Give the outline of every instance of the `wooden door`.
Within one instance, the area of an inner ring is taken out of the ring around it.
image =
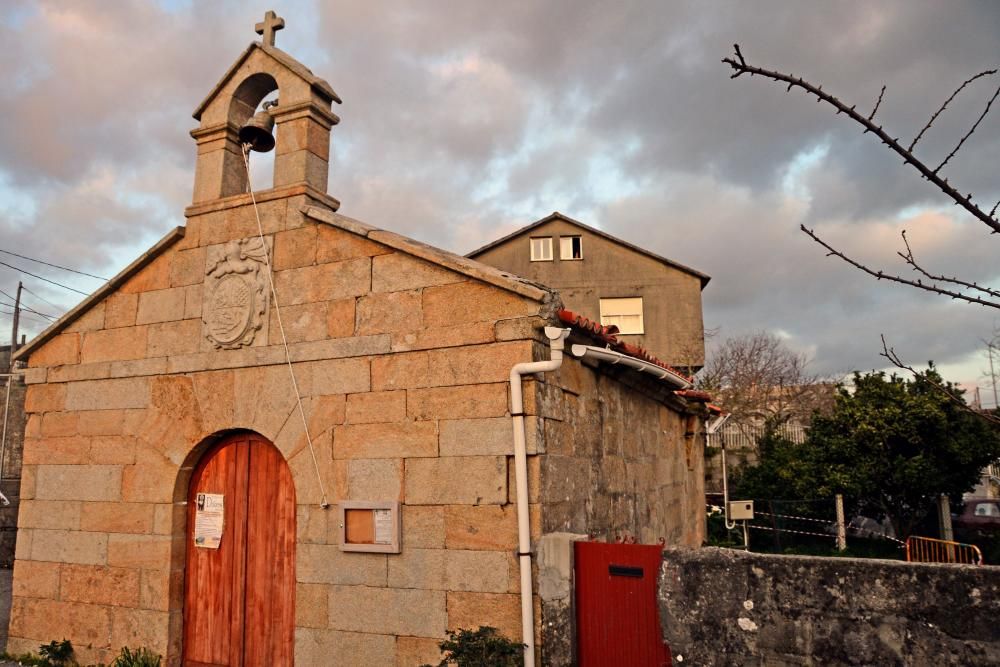
[[[296,511],[294,488],[290,472],[280,452],[264,438],[249,432],[228,437],[208,450],[194,471],[189,488],[188,504],[183,643],[184,667],[289,667],[293,666],[294,622]],[[199,493],[223,494],[223,532],[218,550],[195,545],[193,536]]]
[[[665,667],[671,665],[670,652],[662,637],[657,606],[657,579],[662,560],[662,546],[590,542],[574,542],[574,577],[577,629],[577,658],[579,667],[607,667],[621,665],[633,667]]]

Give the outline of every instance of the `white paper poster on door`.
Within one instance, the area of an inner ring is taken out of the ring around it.
[[[223,532],[224,520],[224,494],[198,493],[196,497],[196,509],[194,531],[194,545],[203,548],[216,549],[220,547]]]

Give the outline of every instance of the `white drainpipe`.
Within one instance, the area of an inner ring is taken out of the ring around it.
[[[520,571],[521,608],[522,616],[522,639],[524,646],[524,667],[535,667],[535,651],[533,605],[533,587],[532,583],[528,480],[522,379],[524,375],[553,371],[562,366],[564,342],[571,330],[555,327],[544,327],[545,336],[550,340],[551,356],[549,361],[518,363],[510,370],[511,404],[514,444],[516,498],[518,529],[518,556]]]

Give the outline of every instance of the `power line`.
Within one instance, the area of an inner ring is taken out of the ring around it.
[[[56,317],[34,310],[26,306],[22,303],[19,307],[22,312],[34,313],[34,314],[53,320],[57,319]],[[11,307],[15,307],[15,303],[10,303],[0,300],[0,305]]]
[[[22,300],[20,307],[23,311],[31,312],[52,319],[57,319],[57,317],[43,313],[25,305]],[[15,297],[13,297],[8,293],[0,289],[0,294],[15,302],[17,301]],[[13,307],[14,303],[5,303],[1,301],[5,305]]]
[[[34,313],[52,320],[58,319],[58,316],[56,316],[41,312],[25,305],[23,299],[22,300],[20,308],[28,312]]]
[[[89,296],[88,293],[68,286],[27,271],[1,261],[0,260],[0,265],[5,266],[19,272],[58,286],[85,296]]]
[[[10,255],[55,268],[97,279],[104,281],[109,280],[103,277],[62,266],[33,258],[9,251],[0,249],[0,253],[2,253]]]
[[[23,308],[21,315],[32,319],[46,325],[51,324],[51,322],[37,317],[34,314],[30,313],[23,312]],[[0,308],[0,313],[1,313],[13,316],[14,311]]]
[[[48,315],[39,311],[38,310],[28,306],[25,306],[25,301],[22,295],[21,304],[22,308],[27,308],[28,310],[47,317],[58,318],[59,316]],[[9,298],[10,298],[10,295],[0,289],[0,294],[3,294]],[[23,282],[22,285],[22,289],[27,292],[27,289],[23,287]],[[49,305],[55,305],[54,303]]]
[[[49,305],[57,309],[61,310],[65,310],[65,307],[57,305],[38,294],[34,292],[27,287],[22,285],[23,290],[29,293],[38,298]]]

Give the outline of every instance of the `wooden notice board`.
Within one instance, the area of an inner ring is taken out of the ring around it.
[[[401,538],[400,503],[396,501],[342,501],[339,506],[340,549],[344,551],[386,553],[400,553]]]

